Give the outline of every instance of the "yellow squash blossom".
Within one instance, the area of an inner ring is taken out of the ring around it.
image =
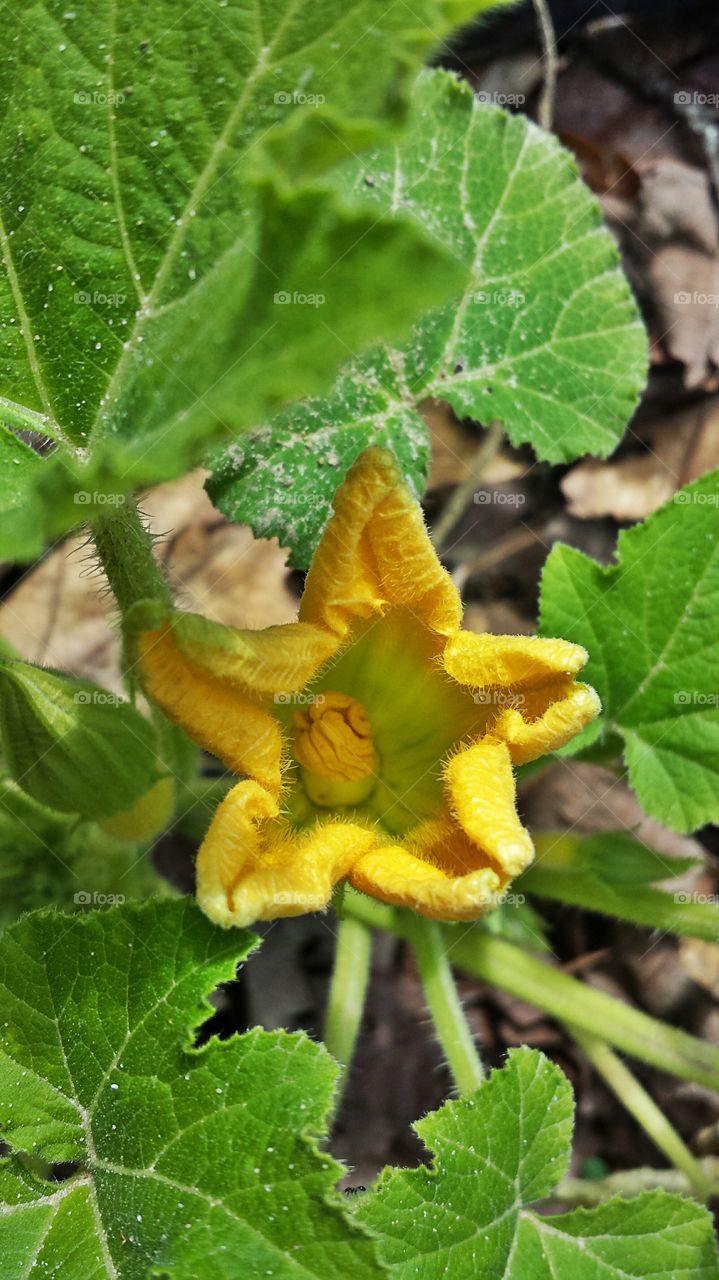
[[[179,611],[163,617],[141,604],[135,651],[146,693],[193,738],[243,778],[228,793],[215,814],[197,859],[198,904],[213,921],[228,927],[327,907],[335,884],[346,877],[355,889],[443,921],[473,919],[489,909],[508,882],[533,860],[533,842],[516,813],[513,767],[561,747],[597,714],[600,702],[592,689],[574,678],[587,659],[585,649],[561,640],[463,632],[461,599],[431,545],[419,506],[406,488],[392,454],[373,446],[361,454],[337,492],[331,517],[309,570],[297,622],[257,631],[239,631]]]

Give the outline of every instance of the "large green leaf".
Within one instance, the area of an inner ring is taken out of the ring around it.
[[[0,1251],[3,1280],[37,1280],[50,1275],[144,1280],[153,1264],[177,1280],[194,1280],[205,1273],[211,1256],[214,1275],[363,1280],[379,1274],[371,1240],[347,1222],[332,1187],[341,1169],[318,1150],[313,1135],[322,1131],[337,1072],[324,1050],[303,1036],[254,1031],[226,1042],[211,1040],[201,1052],[192,1048],[190,1034],[208,1014],[206,995],[218,981],[227,980],[256,941],[251,933],[218,931],[187,901],[115,909],[72,918],[39,912],[7,930],[0,944],[0,1134],[13,1148],[52,1161],[80,1161],[79,1174],[58,1185],[38,1178],[13,1158],[0,1164]]]
[[[342,167],[338,179],[346,195],[363,201],[379,216],[402,212],[414,218],[468,273],[464,291],[445,306],[422,317],[405,346],[375,349],[354,360],[341,374],[331,395],[285,412],[237,449],[233,446],[219,462],[208,488],[214,502],[232,519],[250,523],[259,534],[276,534],[292,551],[293,563],[306,566],[326,519],[333,490],[365,443],[380,442],[394,447],[414,487],[423,485],[427,439],[418,408],[427,395],[447,399],[460,416],[501,420],[514,443],[530,442],[539,457],[558,463],[588,452],[604,457],[615,448],[634,406],[646,370],[646,339],[612,239],[602,225],[597,201],[578,178],[574,162],[555,140],[526,119],[476,102],[468,87],[442,71],[424,72],[417,86],[408,132],[400,143]]]
[[[547,560],[542,581],[541,630],[546,635],[560,635],[585,645],[590,655],[585,677],[596,687],[603,701],[605,732],[622,735],[629,778],[646,812],[679,831],[689,831],[719,818],[719,683],[717,679],[719,584],[719,472],[713,472],[681,491],[646,522],[620,534],[616,565],[601,566],[576,550],[556,545]]]
[[[58,442],[40,481],[46,502],[54,504],[50,532],[80,517],[73,498],[90,509],[98,496],[179,472],[197,458],[203,440],[260,420],[289,398],[322,389],[348,350],[404,328],[419,309],[444,297],[463,277],[412,225],[377,221],[375,209],[353,210],[326,189],[285,185],[281,196],[272,182],[283,151],[294,152],[308,139],[315,171],[396,127],[418,62],[448,25],[472,14],[468,0],[420,0],[387,6],[382,0],[279,0],[221,0],[180,9],[170,0],[152,0],[144,6],[34,0],[29,5],[5,7],[0,63],[0,305],[0,418]],[[16,552],[27,554],[26,534]]]
[[[468,1099],[449,1103],[414,1126],[435,1157],[433,1166],[409,1171],[387,1170],[359,1208],[360,1217],[379,1235],[379,1252],[395,1280],[437,1280],[448,1275],[457,1280],[599,1280],[717,1280],[719,1272],[710,1216],[700,1205],[660,1192],[649,1192],[633,1200],[616,1199],[596,1209],[546,1217],[529,1209],[532,1202],[549,1196],[566,1168],[570,1150],[573,1108],[570,1085],[559,1069],[535,1050],[511,1050],[507,1064]]]

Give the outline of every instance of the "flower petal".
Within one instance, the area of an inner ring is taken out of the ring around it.
[[[540,685],[559,675],[575,675],[586,663],[588,656],[585,648],[560,639],[490,634],[461,631],[449,639],[444,649],[443,662],[447,673],[460,684],[480,688],[491,686],[523,688]]]
[[[281,776],[282,739],[279,725],[264,710],[234,688],[221,682],[185,657],[175,642],[171,623],[166,623],[157,630],[141,632],[134,643],[145,693],[171,720],[181,725],[197,743],[219,758],[234,772],[247,774],[275,791],[279,791]]]
[[[583,683],[569,681],[554,687],[549,705],[534,720],[527,717],[534,710],[531,697],[521,709],[510,707],[503,709],[492,726],[492,733],[508,744],[512,760],[516,764],[522,764],[563,747],[601,712],[601,703],[594,689]]]
[[[296,915],[327,908],[335,884],[346,875],[352,862],[377,840],[372,828],[344,822],[320,823],[298,838],[279,818],[278,802],[271,794],[252,781],[237,783],[219,806],[199,854],[197,864],[197,901],[204,913],[218,925],[246,927],[257,920]]]
[[[413,610],[430,629],[442,635],[451,635],[461,623],[461,601],[448,573],[441,566],[428,535],[419,505],[408,489],[391,452],[374,446],[361,453],[334,497],[334,511],[309,569],[299,619],[326,628],[340,637],[346,635],[355,619],[381,615],[391,606],[403,605]]]
[[[525,763],[564,745],[598,714],[601,708],[597,695],[588,685],[575,682],[574,676],[584,666],[588,655],[582,647],[562,640],[538,637],[502,636],[461,632],[447,639],[442,661],[446,672],[460,684],[483,690],[483,695],[474,695],[488,710],[486,733],[509,744],[512,761],[516,764]]]
[[[519,874],[533,859],[534,849],[530,834],[522,825],[516,811],[515,800],[516,789],[509,749],[505,743],[486,738],[453,756],[447,764],[445,776],[451,808],[459,824],[470,840],[480,848],[503,874],[505,881]]]
[[[310,623],[293,623],[273,626],[260,630],[241,630],[216,623],[196,614],[175,612],[172,618],[172,636],[181,653],[208,674],[256,697],[273,696],[279,692],[291,693],[301,690],[310,682],[321,667],[338,651],[338,639]]]
[[[427,917],[443,920],[473,920],[495,905],[495,897],[507,880],[450,818],[425,823],[409,835],[403,843],[389,843],[366,852],[355,861],[349,872],[350,883],[358,890],[391,904],[405,906]]]

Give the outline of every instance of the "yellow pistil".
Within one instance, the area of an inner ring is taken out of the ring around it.
[[[376,759],[370,723],[364,706],[350,696],[336,691],[316,695],[307,711],[295,710],[293,717],[293,753],[301,768],[301,776],[308,796],[314,803],[324,807],[356,806],[369,797],[376,783]]]

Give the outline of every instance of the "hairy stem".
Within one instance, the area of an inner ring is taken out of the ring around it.
[[[350,916],[340,918],[323,1038],[328,1049],[344,1068],[349,1068],[353,1055],[363,1014],[370,971],[372,940],[371,930],[362,922]]]
[[[458,935],[451,952],[456,964],[476,976],[527,1001],[562,1021],[569,1021],[591,1034],[600,1026],[606,1040],[620,1050],[671,1073],[714,1089],[719,1088],[719,1053],[715,1047],[664,1023],[556,969],[519,947],[478,928]]]
[[[626,1065],[602,1039],[566,1023],[567,1029],[581,1047],[592,1064],[621,1102],[634,1117],[656,1145],[679,1171],[683,1172],[693,1193],[701,1201],[707,1201],[714,1193],[714,1185],[663,1113]]]
[[[406,934],[413,948],[424,989],[427,1006],[432,1017],[437,1037],[444,1052],[458,1090],[462,1094],[470,1093],[478,1088],[484,1080],[484,1070],[462,1008],[440,928],[435,922],[408,913],[405,923]]]
[[[552,1199],[566,1206],[580,1205],[591,1207],[617,1195],[634,1196],[648,1190],[661,1189],[671,1193],[686,1195],[691,1194],[691,1186],[685,1174],[677,1169],[661,1170],[644,1167],[612,1174],[603,1179],[565,1178],[553,1194]],[[712,1188],[714,1197],[719,1193],[719,1158],[706,1156],[697,1162],[701,1173]]]
[[[719,1089],[719,1052],[716,1047],[654,1018],[562,972],[521,948],[477,927],[468,928],[449,926],[443,930],[448,956],[457,967],[530,1003],[560,1020],[591,1034],[600,1026],[605,1040],[619,1050],[677,1076],[715,1090]],[[368,924],[409,939],[409,934],[404,914],[348,890],[344,910]]]
[[[100,561],[120,609],[124,613],[138,600],[151,599],[171,603],[171,595],[162,571],[153,554],[153,538],[143,523],[136,505],[129,497],[123,504],[109,508],[92,521],[92,534]]]
[[[558,64],[556,39],[549,7],[545,0],[533,0],[533,5],[537,17],[542,46],[542,53],[544,84],[539,105],[539,123],[545,130],[550,130],[552,126]]]
[[[473,497],[485,469],[498,452],[504,439],[503,427],[495,421],[487,429],[475,454],[468,464],[468,476],[456,489],[446,504],[433,528],[432,535],[435,548],[439,555],[446,549],[446,544],[455,526]]]

